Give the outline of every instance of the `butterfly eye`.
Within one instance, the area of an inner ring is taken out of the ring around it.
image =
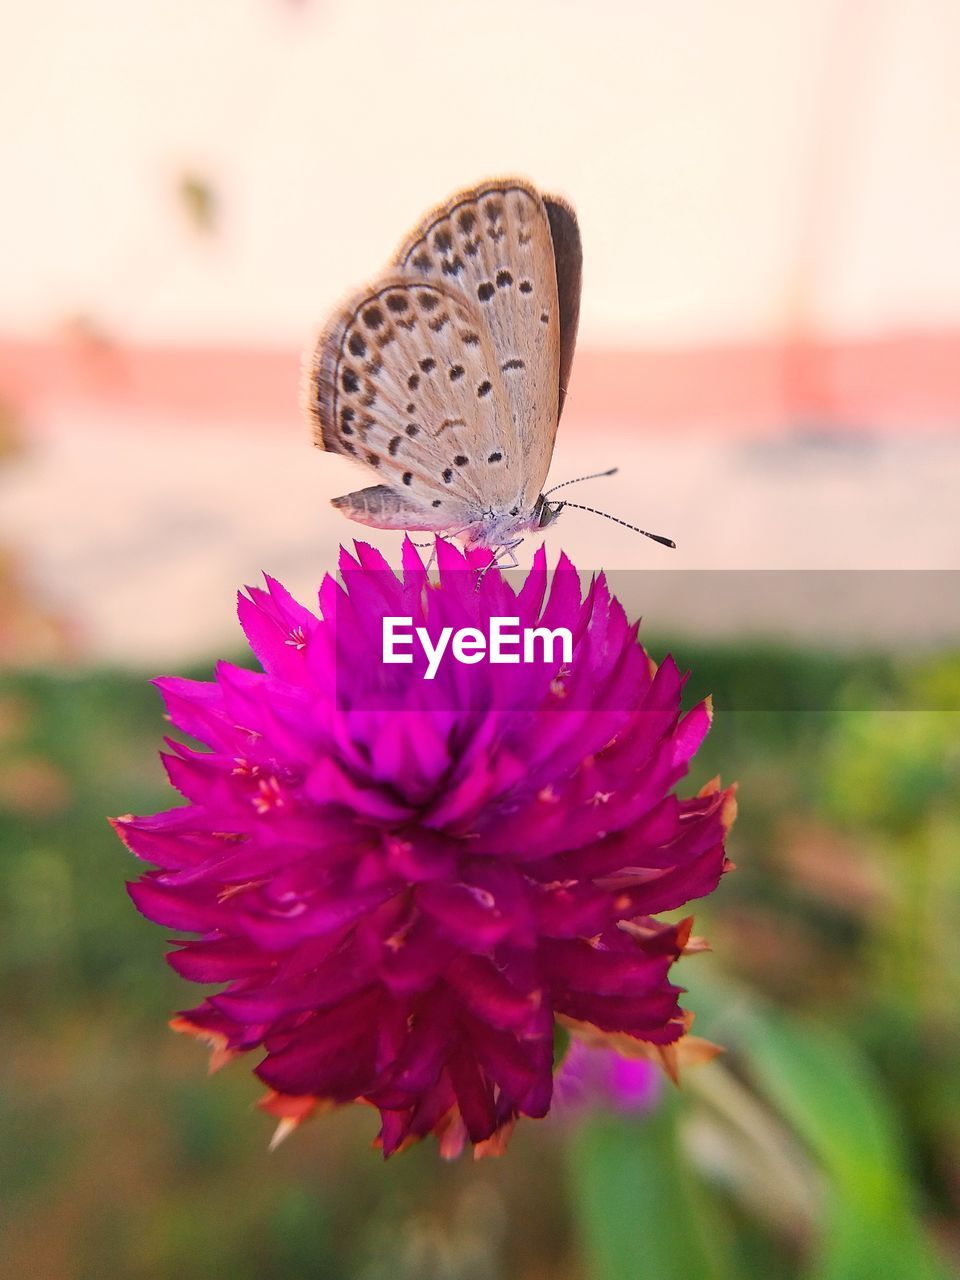
[[[555,520],[559,514],[563,504],[559,504],[555,507],[551,508],[546,500],[541,496],[540,502],[538,528],[545,528]]]
[[[517,516],[519,513],[519,507],[515,507],[510,510],[510,516]]]

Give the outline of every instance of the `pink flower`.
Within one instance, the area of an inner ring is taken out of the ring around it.
[[[493,569],[477,579],[488,552],[462,552],[442,540],[438,545],[440,586],[432,586],[413,544],[404,543],[402,579],[366,544],[340,557],[344,586],[325,578],[317,617],[274,580],[239,597],[240,621],[262,672],[219,663],[212,684],[168,677],[157,682],[175,727],[204,745],[202,751],[174,741],[164,763],[187,804],[150,817],[120,817],[114,826],[132,851],[155,868],[129,889],[142,914],[171,930],[200,937],[182,941],[168,959],[182,977],[223,986],[174,1024],[210,1041],[218,1062],[246,1050],[264,1051],[256,1072],[272,1092],[264,1105],[288,1128],[315,1109],[360,1100],[379,1109],[384,1155],[433,1131],[451,1155],[468,1139],[485,1151],[501,1149],[517,1116],[545,1116],[551,1102],[554,1020],[559,1018],[666,1050],[688,1027],[668,971],[689,940],[689,924],[664,924],[650,917],[712,891],[726,867],[723,842],[735,810],[731,792],[714,783],[689,800],[671,794],[710,725],[708,704],[679,713],[683,678],[670,657],[655,669],[601,575],[582,596],[578,574],[563,556],[549,586],[543,550],[517,593]],[[444,664],[428,682],[422,656],[406,667],[381,662],[382,619],[408,616],[436,640],[442,626],[481,628],[495,615],[573,632],[572,662]]]
[[[655,1107],[659,1099],[664,1077],[651,1060],[643,1058],[626,1058],[606,1047],[592,1047],[575,1038],[554,1077],[554,1106],[560,1111],[573,1115],[595,1108],[603,1108],[628,1113],[649,1111]]]

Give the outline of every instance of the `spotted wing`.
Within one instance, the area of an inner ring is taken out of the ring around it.
[[[521,482],[524,506],[530,507],[541,490],[551,461],[558,418],[561,357],[561,316],[551,224],[544,201],[534,187],[520,179],[496,179],[459,193],[427,216],[400,249],[396,261],[406,274],[425,281],[440,281],[458,290],[478,312],[484,332],[489,335],[522,451],[523,472]]]
[[[304,397],[318,447],[352,457],[375,471],[384,484],[334,501],[349,515],[368,524],[389,520],[380,526],[454,530],[477,518],[483,509],[517,500],[521,452],[492,343],[479,318],[476,305],[445,283],[390,276],[363,291],[335,316],[321,336],[306,370]],[[388,508],[385,490],[399,499]],[[412,517],[398,522],[398,512]]]

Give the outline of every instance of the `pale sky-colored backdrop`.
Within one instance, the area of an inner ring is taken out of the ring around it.
[[[588,249],[582,337],[589,343],[665,345],[766,336],[794,323],[853,334],[960,323],[960,6],[953,0],[515,0],[370,2],[366,0],[33,0],[4,6],[0,44],[1,171],[0,332],[38,336],[79,315],[120,340],[151,342],[202,340],[298,345],[334,300],[377,269],[425,206],[488,173],[514,170],[575,199]],[[197,234],[177,193],[185,175],[208,182],[217,202],[216,235]]]

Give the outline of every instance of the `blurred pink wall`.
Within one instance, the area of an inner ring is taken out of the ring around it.
[[[490,173],[520,173],[576,203],[586,246],[581,338],[551,475],[557,482],[617,462],[621,473],[584,491],[584,500],[676,539],[672,554],[586,513],[567,512],[557,538],[578,564],[618,568],[956,568],[960,561],[956,495],[960,482],[960,9],[955,0],[485,0],[299,0],[33,1],[0,15],[0,174],[0,437],[25,437],[28,447],[0,473],[0,546],[33,596],[73,624],[83,654],[131,663],[210,653],[234,641],[233,590],[267,567],[307,598],[342,540],[366,534],[328,506],[328,499],[368,481],[355,464],[311,450],[298,407],[299,356],[333,305],[383,266],[407,229],[432,203]],[[370,533],[394,555],[397,535]]]

